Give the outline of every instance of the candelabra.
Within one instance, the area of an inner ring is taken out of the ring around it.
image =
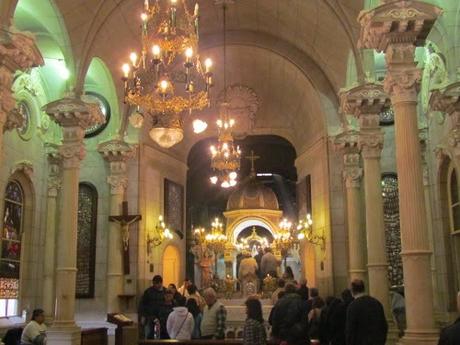
[[[225,249],[225,245],[227,242],[227,236],[223,232],[223,225],[217,217],[211,224],[211,232],[205,236],[205,240],[207,245],[216,255],[223,253]]]
[[[297,236],[298,240],[305,240],[315,245],[319,245],[322,251],[326,250],[325,249],[325,235],[318,235],[313,232],[313,222],[310,214],[307,214],[304,220],[299,220],[297,227]]]
[[[285,218],[279,223],[279,231],[276,235],[275,233],[273,245],[284,255],[286,255],[288,251],[296,241],[296,240],[292,234],[291,227],[292,229],[292,223]]]
[[[148,232],[147,237],[147,245],[149,249],[149,253],[151,247],[156,247],[162,244],[164,240],[170,239],[169,240],[173,239],[173,235],[165,223],[162,215],[160,215],[158,221],[157,225],[156,225],[154,230],[152,233]]]
[[[189,12],[185,0],[181,0],[182,6],[178,6],[179,0],[169,0],[169,6],[161,6],[159,0],[152,1],[144,0],[144,10],[141,16],[142,23],[140,52],[131,52],[130,57],[131,63],[122,65],[125,93],[125,102],[136,107],[136,111],[130,116],[130,122],[135,127],[142,127],[145,113],[152,117],[153,126],[150,131],[151,138],[161,146],[168,148],[183,140],[183,119],[181,114],[186,110],[190,113],[194,110],[200,110],[210,104],[209,92],[212,85],[212,60],[206,59],[203,66],[198,56],[199,30],[199,7],[196,3],[193,13]],[[183,81],[186,87],[181,91],[175,85],[179,81]],[[197,126],[196,131],[201,131],[206,128],[202,121]],[[184,68],[179,71],[180,64]],[[181,64],[179,57],[183,59]]]

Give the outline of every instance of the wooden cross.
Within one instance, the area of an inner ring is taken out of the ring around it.
[[[122,214],[115,216],[109,216],[109,221],[114,223],[120,224],[122,233],[123,247],[123,271],[125,275],[130,274],[129,257],[129,227],[130,225],[139,221],[142,219],[141,215],[129,215],[128,208],[128,202],[123,200],[122,205]]]
[[[258,156],[254,155],[254,151],[252,150],[251,149],[251,153],[250,155],[245,157],[247,159],[251,161],[251,173],[255,173],[255,168],[254,164],[255,160],[260,159],[260,156]]]

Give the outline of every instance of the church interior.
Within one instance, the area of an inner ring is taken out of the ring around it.
[[[117,339],[115,316],[132,322],[137,337],[139,299],[157,274],[163,276],[163,284],[181,286],[187,277],[201,291],[212,286],[227,307],[227,338],[240,338],[245,296],[260,293],[265,316],[271,307],[269,295],[276,287],[276,278],[292,268],[293,280],[316,287],[322,296],[338,296],[355,278],[365,281],[367,293],[379,300],[392,323],[392,289],[404,289],[406,326],[402,336],[391,324],[387,344],[437,344],[440,330],[458,318],[456,300],[460,285],[460,99],[460,1],[451,0],[0,0],[0,335],[27,323],[34,309],[43,308],[49,345],[83,344],[93,329],[105,329],[108,344],[136,344]],[[259,277],[242,272],[242,257],[253,257],[266,248],[279,260],[276,272]]]

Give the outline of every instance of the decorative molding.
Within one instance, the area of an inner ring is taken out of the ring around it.
[[[344,89],[339,92],[340,104],[340,111],[343,113],[349,113],[359,118],[365,115],[374,114],[378,114],[386,107],[390,107],[390,101],[388,95],[385,93],[382,85],[377,83],[367,83],[347,89]]]
[[[112,174],[114,175],[110,175],[107,177],[107,181],[111,188],[111,194],[113,195],[117,195],[124,194],[128,184],[128,179],[126,175],[124,174]]]
[[[231,85],[226,88],[227,103],[229,104],[228,109],[230,115],[235,118],[238,128],[244,128],[243,132],[250,132],[254,129],[256,120],[256,114],[260,106],[260,100],[256,93],[252,88],[242,85]],[[224,91],[221,91],[218,97],[218,103],[224,102]]]
[[[97,149],[100,154],[109,162],[120,161],[125,161],[129,159],[133,158],[136,152],[137,148],[135,145],[131,145],[122,140],[116,139],[110,140],[106,142],[99,144]]]
[[[360,188],[360,185],[363,174],[363,170],[361,167],[361,158],[359,153],[349,153],[344,155],[344,166],[343,177],[345,181],[347,188]]]
[[[442,11],[439,7],[421,1],[403,0],[398,1],[385,1],[385,3],[372,9],[363,11],[358,15],[358,21],[361,26],[360,37],[358,41],[358,47],[362,48],[375,49],[380,52],[385,52],[390,44],[397,43],[408,43],[417,46],[422,46],[435,21]]]
[[[388,68],[384,83],[384,89],[391,96],[392,104],[395,105],[401,102],[416,102],[418,93],[420,88],[421,76],[421,70],[415,67],[413,62],[409,63],[403,67],[394,63],[397,67],[394,67],[393,62],[388,64]],[[412,55],[412,61],[414,56]]]
[[[12,175],[16,173],[22,173],[28,177],[30,179],[32,179],[34,171],[33,165],[31,161],[24,160],[15,164],[13,168],[11,169],[10,174]]]
[[[57,197],[59,189],[61,188],[62,181],[61,178],[61,171],[60,166],[62,162],[62,158],[59,152],[59,146],[54,144],[46,143],[45,146],[45,150],[47,154],[48,162],[48,197]]]
[[[376,132],[363,132],[362,130],[359,140],[359,146],[361,150],[361,153],[364,159],[379,159],[381,156],[382,148],[383,150],[384,136],[380,129]]]

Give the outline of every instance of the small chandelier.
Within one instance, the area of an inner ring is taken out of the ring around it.
[[[211,157],[211,167],[214,173],[214,175],[210,177],[211,184],[217,184],[219,183],[222,188],[227,188],[235,186],[237,182],[238,173],[237,172],[240,168],[241,151],[238,145],[235,148],[232,131],[235,124],[235,120],[229,116],[229,103],[227,102],[226,63],[226,3],[224,0],[223,5],[223,33],[224,39],[223,50],[224,80],[224,100],[220,105],[220,111],[219,118],[216,123],[218,128],[218,141],[216,145],[210,145]]]
[[[157,225],[156,225],[154,230],[153,233],[148,232],[147,238],[147,242],[148,248],[153,247],[151,246],[156,247],[162,244],[164,240],[169,240],[173,239],[173,235],[165,223],[162,215],[160,215],[158,221]]]
[[[292,223],[285,218],[279,223],[279,230],[277,234],[275,234],[273,243],[276,248],[284,255],[286,254],[296,241],[296,240],[292,234],[291,227],[292,229]]]
[[[208,247],[217,254],[224,252],[227,241],[227,236],[223,232],[223,225],[217,217],[211,225],[212,226],[211,233],[205,236],[205,241]]]
[[[200,110],[210,104],[209,93],[212,82],[212,60],[206,59],[203,66],[198,55],[199,31],[199,7],[197,3],[193,13],[189,12],[185,0],[181,0],[182,6],[179,6],[179,0],[169,0],[169,6],[160,5],[160,0],[144,0],[144,12],[141,15],[142,24],[141,45],[140,53],[132,52],[130,56],[131,64],[124,64],[122,68],[124,74],[123,78],[125,89],[125,102],[137,108],[129,118],[131,125],[137,128],[142,126],[145,114],[150,115],[152,122],[152,127],[149,133],[152,139],[164,148],[168,148],[183,140],[183,118],[182,113],[187,110],[190,115],[193,110]],[[186,85],[181,89],[176,84],[182,82]],[[176,67],[181,65],[182,60],[183,71],[179,71]]]
[[[259,243],[260,247],[263,248],[269,247],[270,244],[267,238],[257,235],[256,229],[254,225],[252,229],[251,235],[240,239],[238,243],[235,246],[238,251],[252,250],[251,249],[251,243],[255,243],[253,242]]]

